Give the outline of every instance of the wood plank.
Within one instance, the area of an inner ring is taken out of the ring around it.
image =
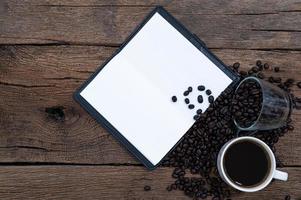
[[[300,0],[283,1],[278,0],[276,1],[268,0],[262,1],[258,0],[254,2],[232,0],[216,2],[207,0],[201,2],[194,0],[189,2],[175,1],[150,1],[148,4],[141,1],[84,1],[80,0],[68,1],[61,1],[47,2],[42,5],[40,1],[34,0],[25,2],[5,0],[1,1],[0,24],[0,43],[5,44],[60,44],[65,43],[72,44],[109,45],[113,46],[120,45],[129,34],[142,20],[147,13],[157,4],[163,5],[190,30],[202,38],[210,48],[273,49],[301,49],[301,44],[300,40],[301,34],[301,4]]]
[[[166,186],[173,182],[171,175],[172,169],[168,168],[160,168],[153,171],[146,171],[144,167],[135,167],[91,166],[2,166],[0,169],[0,193],[2,199],[95,199],[146,199],[144,200],[153,199],[189,199],[180,191],[174,191],[170,192],[166,191]],[[235,194],[232,199],[242,199],[246,200],[263,199],[283,200],[286,195],[290,194],[293,199],[301,199],[301,168],[282,168],[289,173],[289,180],[286,182],[276,181],[263,190],[255,193],[245,193]],[[151,186],[151,191],[146,191],[143,189],[145,185]]]
[[[72,99],[72,94],[75,90],[97,67],[101,63],[114,52],[115,48],[88,46],[1,46],[0,51],[0,157],[0,162],[45,162],[98,164],[121,163],[138,164],[126,151]],[[244,68],[254,65],[255,60],[262,59],[274,66],[281,66],[281,75],[301,80],[301,51],[262,51],[240,50],[213,50],[227,65],[239,60]],[[295,111],[293,117],[296,129],[280,140],[277,150],[281,159],[285,165],[301,166],[301,142],[298,132],[301,127],[301,111]],[[301,97],[301,90],[294,86],[294,92]],[[51,111],[45,109],[54,107],[63,107]]]

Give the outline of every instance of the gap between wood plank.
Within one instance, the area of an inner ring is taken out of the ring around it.
[[[3,166],[117,166],[115,167],[122,166],[136,166],[143,167],[144,165],[139,163],[135,164],[131,163],[114,163],[98,164],[80,163],[71,163],[53,162],[2,162],[4,163],[0,163],[0,167]],[[296,168],[300,167],[301,169],[301,165],[284,165],[281,167],[277,167],[280,168]],[[174,167],[170,167],[160,166],[157,168],[172,168]]]

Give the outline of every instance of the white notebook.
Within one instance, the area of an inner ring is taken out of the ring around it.
[[[163,9],[158,7],[151,13],[128,39],[123,47],[99,70],[77,91],[75,97],[82,105],[122,143],[149,168],[154,168],[177,143],[195,122],[193,118],[197,109],[206,110],[209,105],[206,94],[197,90],[197,86],[203,85],[212,91],[212,95],[217,98],[237,77],[209,52],[202,44]],[[190,102],[195,105],[195,109],[189,109],[184,101],[183,93],[189,85],[194,89],[189,95]],[[204,98],[203,104],[197,103],[197,97],[201,93]],[[171,98],[174,94],[177,98],[177,102],[172,102]]]

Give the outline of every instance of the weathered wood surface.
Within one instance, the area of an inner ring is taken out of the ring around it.
[[[177,191],[167,192],[166,187],[174,181],[170,176],[172,169],[168,168],[159,168],[152,172],[146,171],[144,167],[110,166],[29,166],[25,167],[23,166],[7,167],[5,166],[0,168],[0,191],[1,199],[92,199],[113,200],[111,199],[128,200],[140,199],[149,200],[157,200],[162,199],[166,200],[185,199],[190,199],[183,195],[183,191]],[[262,191],[249,194],[235,194],[232,199],[242,199],[247,200],[264,199],[283,200],[287,194],[291,194],[292,200],[300,199],[301,195],[300,185],[301,177],[301,168],[283,168],[282,170],[289,172],[290,178],[288,182],[276,181]],[[152,189],[149,191],[144,191],[144,185],[149,185]]]
[[[124,149],[72,99],[72,92],[106,59],[112,54],[134,28],[155,5],[162,5],[192,31],[205,41],[209,48],[228,65],[238,60],[244,68],[254,65],[256,59],[261,59],[275,66],[279,66],[283,72],[278,76],[301,79],[301,0],[253,0],[221,0],[217,1],[207,0],[200,1],[194,0],[181,1],[159,0],[144,1],[140,0],[53,0],[49,1],[31,0],[20,1],[16,0],[0,0],[0,195],[1,199],[176,199],[188,199],[179,191],[169,193],[164,189],[172,181],[170,168],[160,168],[149,173],[143,166],[126,166],[130,165],[141,165]],[[277,143],[277,153],[287,168],[282,169],[289,172],[289,182],[276,181],[264,191],[250,194],[240,194],[232,199],[284,199],[284,195],[291,194],[293,199],[301,199],[301,141],[300,137],[301,123],[301,111],[295,111],[293,115],[295,130],[284,137]],[[144,185],[150,185],[153,189],[148,192],[143,191]],[[294,93],[301,97],[301,89],[294,87]]]
[[[48,162],[71,163],[101,164],[116,163],[138,163],[125,150],[72,99],[72,95],[75,90],[97,67],[101,63],[113,53],[116,48],[85,46],[3,46],[0,51],[0,117],[0,162]],[[213,50],[227,65],[239,60],[244,68],[252,66],[257,59],[263,59],[272,65],[281,67],[283,77],[292,77],[301,80],[301,51],[277,51],[225,50]],[[301,127],[301,111],[295,111],[293,117],[295,124],[295,130],[280,140],[277,150],[285,165],[292,166],[301,166],[301,142],[298,131]],[[65,118],[63,119],[45,112],[46,108],[56,107],[62,105]],[[301,89],[294,87],[295,94],[301,96]]]
[[[268,49],[301,49],[300,36],[301,38],[301,0],[286,1],[278,0],[267,0],[245,1],[231,0],[213,1],[209,0],[203,1],[198,1],[194,0],[188,1],[133,1],[85,1],[81,0],[73,1],[48,1],[44,2],[36,0],[32,1],[18,1],[2,0],[0,4],[0,43],[13,44],[35,43],[44,44],[75,44],[106,45],[115,46],[121,44],[127,36],[142,20],[148,12],[152,9],[154,5],[163,5],[190,30],[200,36],[207,44],[211,48]]]

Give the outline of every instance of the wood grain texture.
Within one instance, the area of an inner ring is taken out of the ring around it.
[[[210,48],[268,49],[301,49],[301,0],[295,0],[289,1],[271,0],[241,1],[235,0],[209,1],[211,0],[201,1],[194,0],[186,1],[170,1],[166,0],[156,1],[96,1],[92,0],[86,1],[80,0],[66,1],[46,1],[42,3],[38,0],[26,1],[17,1],[3,0],[0,4],[0,43],[5,44],[66,44],[99,45],[116,46],[121,44],[124,40],[141,21],[148,12],[156,5],[163,5],[190,30],[202,38]]]
[[[135,164],[139,163],[126,151],[72,99],[72,95],[75,90],[98,66],[114,52],[116,48],[89,46],[28,46],[2,46],[0,50],[0,149],[0,162],[35,162],[58,163],[99,164]],[[292,77],[296,79],[301,79],[300,65],[301,61],[301,51],[265,51],[243,50],[213,50],[227,65],[239,60],[244,68],[252,66],[258,58],[268,62],[273,66],[280,66],[283,73],[279,74],[283,77]],[[301,166],[301,142],[298,131],[301,127],[301,111],[295,111],[293,115],[295,130],[281,139],[277,145],[278,154],[286,166]],[[295,94],[301,96],[301,89],[294,87]],[[46,109],[60,107],[51,112]]]
[[[170,192],[166,191],[166,187],[173,182],[171,175],[172,169],[168,168],[159,168],[152,172],[146,171],[144,167],[125,167],[103,166],[94,167],[84,166],[16,166],[12,167],[0,167],[0,194],[2,199],[76,199],[129,200],[142,199],[147,200],[168,199],[189,199],[180,191],[174,191]],[[276,181],[263,190],[259,192],[247,194],[245,193],[235,194],[232,199],[242,199],[246,200],[263,199],[283,200],[286,195],[290,194],[293,200],[301,199],[301,191],[299,187],[301,179],[301,168],[284,168],[281,170],[289,172],[289,180],[286,182]],[[151,186],[151,191],[144,191],[145,184]]]

